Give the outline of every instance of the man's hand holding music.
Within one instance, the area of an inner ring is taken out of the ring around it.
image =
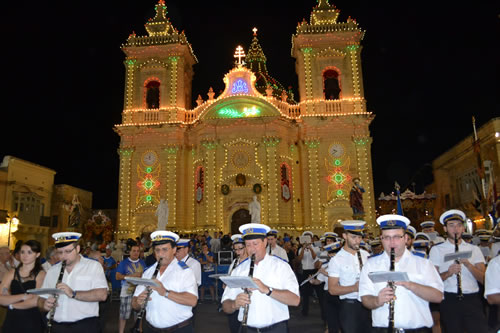
[[[167,291],[164,287],[162,283],[162,282],[157,279],[153,279],[153,281],[157,283],[160,286],[158,287],[151,287],[152,290],[157,292],[160,296],[165,296]]]
[[[250,304],[250,297],[248,294],[244,293],[241,293],[236,297],[235,302],[235,307],[238,308],[246,306],[248,304]]]
[[[73,295],[73,290],[66,284],[61,282],[56,285],[56,288],[62,290],[64,292],[67,297],[71,298]]]
[[[267,294],[269,291],[269,287],[265,285],[262,281],[256,278],[253,278],[253,281],[257,284],[259,288],[258,289],[260,293]],[[254,289],[250,288],[251,292],[252,291],[257,289]]]
[[[386,287],[382,289],[381,289],[377,297],[378,302],[379,306],[381,306],[386,303],[388,303],[394,299],[395,297],[395,291],[390,287]]]

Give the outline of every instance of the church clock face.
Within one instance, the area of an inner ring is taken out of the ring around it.
[[[157,162],[158,158],[157,154],[153,151],[148,151],[144,153],[142,159],[144,164],[148,166],[154,165]]]
[[[339,158],[343,156],[345,152],[345,149],[343,145],[339,143],[333,143],[329,148],[329,153],[332,157],[337,158]]]

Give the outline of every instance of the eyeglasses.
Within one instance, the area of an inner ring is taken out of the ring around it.
[[[239,247],[241,248],[234,248],[234,251],[241,251],[245,249],[244,247]]]
[[[70,250],[59,250],[56,252],[60,255],[67,254],[69,255],[72,251],[76,249],[76,247],[74,247]]]
[[[381,239],[387,241],[392,241],[390,240],[396,241],[400,240],[404,238],[404,235],[396,235],[392,236],[382,236]]]

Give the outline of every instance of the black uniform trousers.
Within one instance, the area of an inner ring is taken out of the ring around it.
[[[462,300],[459,300],[456,293],[452,293],[444,292],[444,300],[440,303],[441,320],[444,329],[443,333],[459,333],[464,331],[478,333],[488,333],[487,323],[479,293],[464,294]]]
[[[308,282],[303,285],[300,289],[300,293],[302,306],[302,315],[307,316],[309,312],[309,298],[311,294],[315,291],[319,302],[321,307],[324,307],[324,282],[318,285],[314,285]],[[314,269],[312,270],[303,270],[302,278],[301,281],[303,281],[311,275],[313,275],[318,271]],[[325,321],[326,321],[326,318],[321,318]]]
[[[328,329],[329,333],[338,333],[340,329],[339,312],[340,307],[340,303],[339,296],[335,296],[330,294],[327,290],[325,296],[326,309],[326,313]]]
[[[84,333],[93,332],[100,333],[101,331],[100,322],[98,317],[90,317],[92,318],[87,318],[74,322],[64,322],[60,323],[56,322],[53,322],[51,332],[56,333]]]
[[[230,333],[238,333],[240,329],[241,323],[238,319],[239,310],[236,310],[236,311],[232,313],[227,315],[229,328],[230,329]]]
[[[342,332],[356,333],[360,333],[369,332],[371,329],[371,312],[366,308],[358,300],[352,299],[340,299],[340,313],[339,315]]]

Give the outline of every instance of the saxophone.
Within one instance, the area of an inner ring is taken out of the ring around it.
[[[248,304],[246,305],[245,305],[243,317],[241,325],[243,326],[241,327],[246,327],[247,325],[248,316],[249,308],[249,304]],[[254,267],[255,261],[255,254],[252,254],[250,259],[250,263],[249,276],[251,279],[253,276]],[[245,293],[247,293],[250,297],[252,292],[247,289],[245,289]]]
[[[58,297],[59,299],[59,294],[55,294],[57,295],[54,295],[55,300],[54,307],[50,310],[49,317],[47,324],[47,333],[51,332],[53,318],[54,318],[57,303]],[[57,287],[57,284],[61,283],[64,275],[66,265],[66,261],[62,261],[61,266],[61,268],[56,285]]]
[[[457,289],[458,299],[461,300],[463,299],[462,283],[461,278],[461,272],[459,272],[456,274],[457,280]],[[459,252],[458,238],[456,232],[455,234],[455,240],[454,238],[455,244],[455,253]],[[455,260],[455,262],[456,264],[460,264],[459,260]]]
[[[135,324],[131,331],[133,333],[140,333],[141,331],[141,322],[144,316],[147,304],[152,291],[151,287],[147,286],[147,296],[144,302],[141,307],[141,309],[138,314]],[[152,276],[152,280],[156,278],[163,258],[159,258],[158,263]]]
[[[389,333],[393,333],[394,331],[395,323],[394,312],[395,298],[395,294],[393,298],[389,303],[389,316],[388,331]],[[390,257],[390,271],[393,272],[395,271],[395,252],[394,248],[391,248]],[[396,286],[393,281],[388,281],[388,287],[390,287],[395,293],[396,289]]]

